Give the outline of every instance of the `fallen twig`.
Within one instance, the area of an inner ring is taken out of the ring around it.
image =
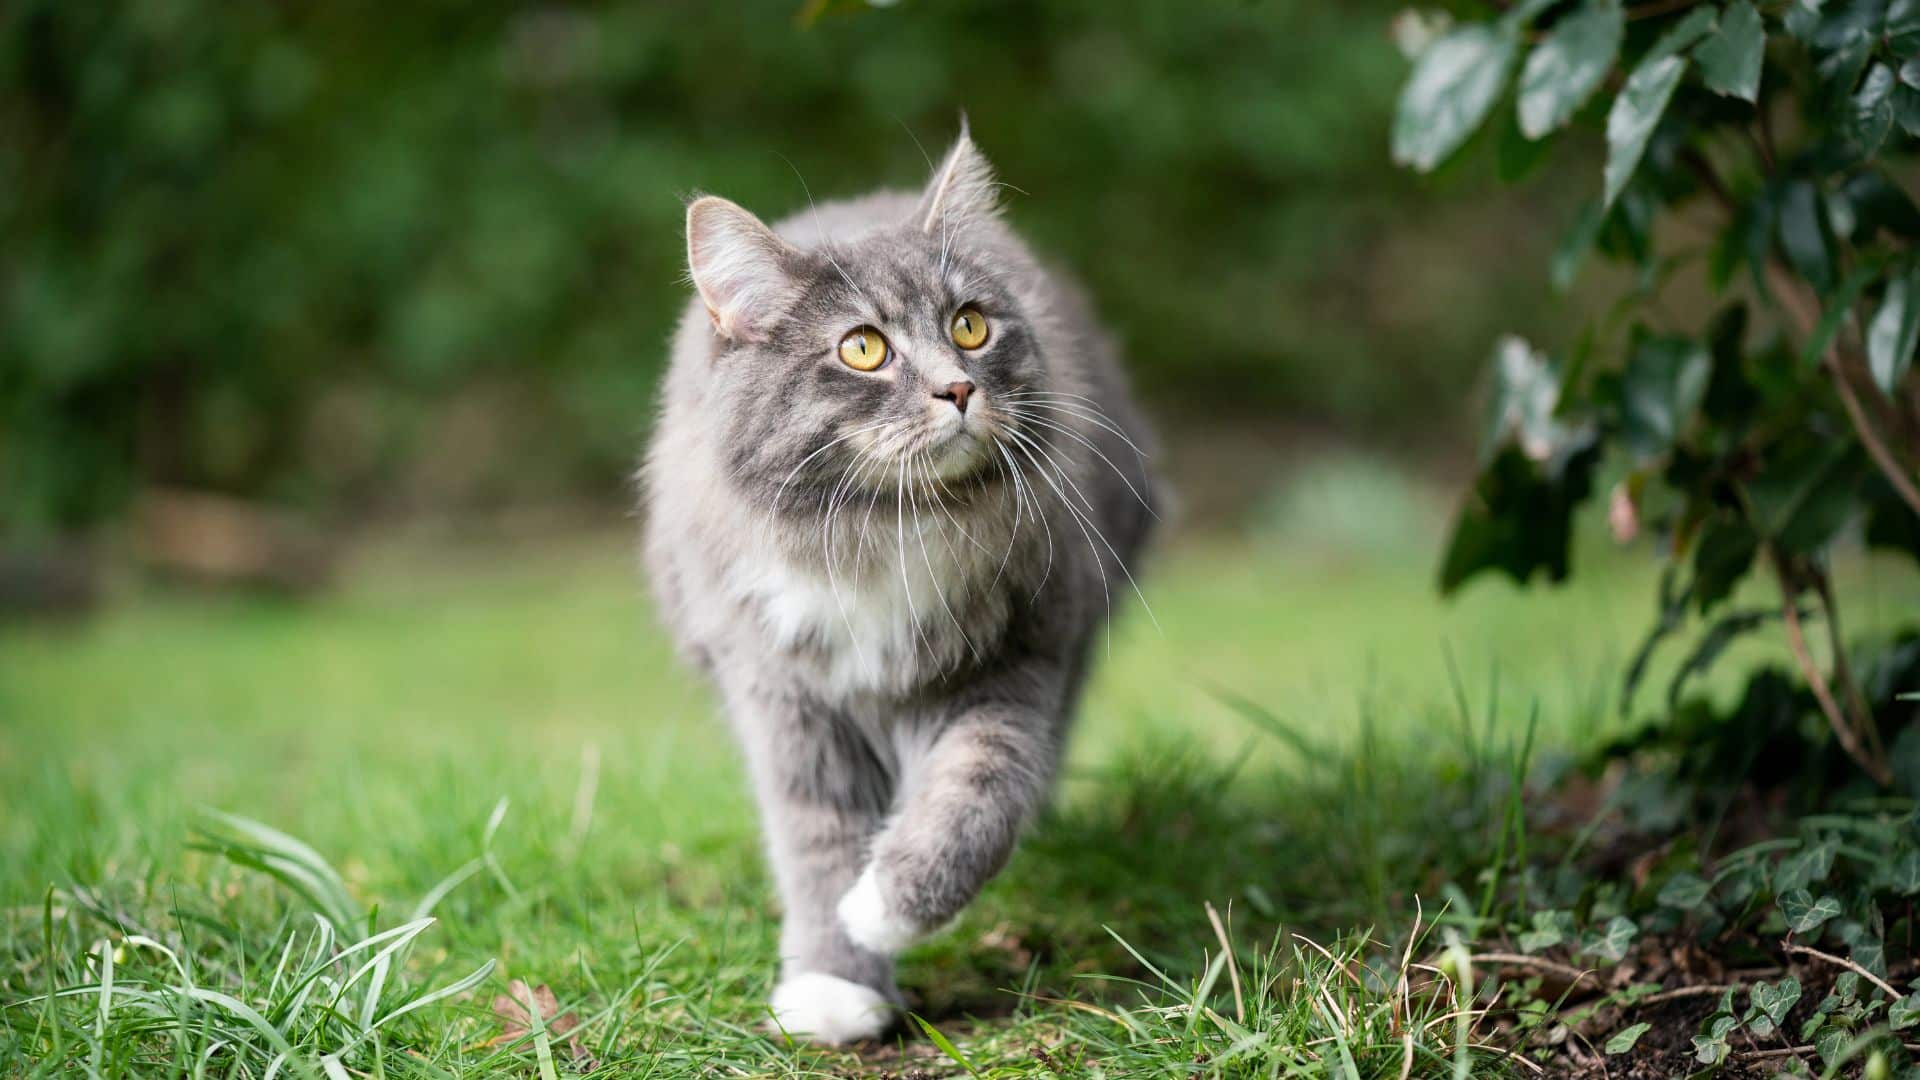
[[[1849,969],[1872,983],[1886,993],[1892,1001],[1900,1001],[1903,996],[1890,984],[1855,962],[1851,960],[1805,946],[1791,943],[1784,943],[1783,948],[1787,953],[1811,956]]]

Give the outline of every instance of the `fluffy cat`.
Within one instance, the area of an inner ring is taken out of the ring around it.
[[[808,210],[770,229],[742,207],[708,195],[687,207],[688,266],[696,292],[674,337],[662,409],[641,475],[649,504],[644,555],[663,615],[687,657],[716,684],[745,755],[784,912],[772,1015],[786,1032],[830,1044],[876,1036],[893,1024],[901,999],[893,980],[893,955],[953,918],[1007,861],[1021,825],[1046,801],[1093,640],[1116,602],[1134,591],[1130,567],[1147,536],[1156,501],[1144,461],[1149,434],[1125,388],[1114,346],[1076,287],[1043,266],[999,218],[992,170],[964,129],[922,193],[884,192]]]

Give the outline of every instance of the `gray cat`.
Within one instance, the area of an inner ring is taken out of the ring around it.
[[[650,502],[644,553],[662,611],[684,652],[716,684],[744,750],[785,915],[771,1013],[785,1032],[830,1044],[878,1036],[893,1023],[901,999],[893,981],[893,955],[953,918],[1007,861],[1021,826],[1047,799],[1092,642],[1113,605],[1133,589],[1130,568],[1156,515],[1143,452],[1149,433],[1129,397],[1109,338],[1076,288],[1044,267],[996,215],[997,182],[964,129],[922,194],[884,192],[807,211],[771,229],[738,205],[710,195],[692,202],[687,214],[689,272],[698,292],[676,332],[661,414],[641,476]]]

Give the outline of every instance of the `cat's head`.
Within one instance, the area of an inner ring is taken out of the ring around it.
[[[799,223],[830,234],[796,246],[731,201],[709,195],[691,203],[687,216],[689,272],[710,317],[713,421],[721,426],[729,469],[736,479],[814,501],[820,488],[898,492],[986,479],[1018,459],[1024,435],[1013,424],[1021,399],[1042,389],[1046,376],[1023,283],[1035,271],[996,219],[996,185],[988,163],[964,130],[917,199],[909,196],[829,208],[830,225],[803,214]]]

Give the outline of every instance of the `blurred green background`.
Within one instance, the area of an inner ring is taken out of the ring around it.
[[[1459,460],[1468,445],[1469,381],[1498,331],[1539,332],[1559,321],[1539,273],[1566,202],[1549,185],[1491,197],[1490,154],[1437,181],[1409,177],[1386,162],[1386,124],[1405,66],[1388,33],[1394,4],[1261,1],[1115,4],[1099,0],[831,6],[809,19],[797,0],[560,6],[470,2],[222,4],[207,0],[148,0],[132,5],[16,0],[0,10],[0,545],[71,549],[76,539],[114,538],[151,492],[215,493],[334,530],[410,516],[568,503],[622,509],[671,325],[684,300],[681,200],[696,189],[723,193],[770,217],[881,185],[918,185],[964,112],[1012,191],[1010,217],[1047,254],[1087,280],[1204,507],[1250,505],[1266,471],[1231,466],[1306,445],[1353,440],[1427,465]],[[144,527],[165,550],[170,515]]]

